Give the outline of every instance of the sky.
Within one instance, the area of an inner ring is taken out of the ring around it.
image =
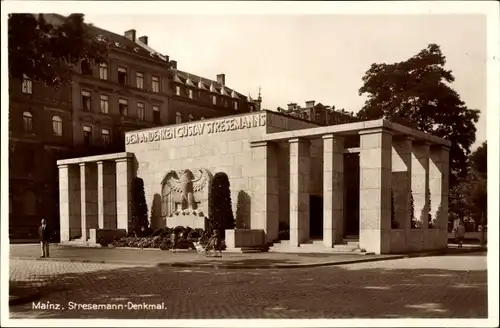
[[[150,47],[178,62],[178,69],[215,80],[217,74],[225,73],[227,85],[246,95],[257,96],[259,84],[262,90],[263,108],[274,110],[279,106],[285,108],[288,103],[295,102],[304,105],[305,101],[311,100],[355,112],[363,106],[365,98],[357,93],[362,84],[362,77],[372,63],[391,63],[406,60],[431,43],[438,44],[447,59],[445,67],[453,72],[456,79],[452,86],[460,95],[467,106],[481,111],[475,148],[486,139],[486,17],[481,15],[319,15],[147,15],[86,14],[86,21],[119,34],[130,29],[137,30],[137,36],[148,35]]]

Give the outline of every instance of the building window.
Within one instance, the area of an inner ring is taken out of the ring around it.
[[[110,130],[108,129],[102,129],[101,132],[102,143],[105,145],[109,145],[110,143]]]
[[[204,120],[206,118],[202,116],[201,119],[202,120]]]
[[[217,103],[217,98],[214,94],[212,97],[212,101],[213,105],[216,105]]]
[[[28,94],[32,94],[32,80],[28,77],[25,75],[23,75],[22,86],[22,93]]]
[[[119,99],[119,107],[120,115],[125,116],[129,115],[128,114],[128,101],[125,99]]]
[[[228,106],[228,102],[227,99],[224,99],[224,103],[223,101],[224,105],[224,107],[227,107]]]
[[[238,103],[236,100],[233,104],[233,106],[234,110],[238,110]]]
[[[152,76],[152,91],[155,92],[160,92],[160,80],[158,76]]]
[[[194,120],[194,118],[192,114],[191,114],[189,114],[189,119],[188,117],[189,121],[190,122]]]
[[[144,88],[144,77],[143,73],[139,72],[137,72],[136,75],[136,80],[137,88],[142,89]]]
[[[189,89],[188,92],[188,97],[191,99],[193,99],[193,90]]]
[[[176,112],[176,124],[178,124],[182,123],[182,116],[180,112]]]
[[[249,106],[251,113],[254,109],[253,105],[250,105],[251,106]]]
[[[127,69],[122,67],[118,67],[118,82],[121,84],[127,84]]]
[[[160,107],[158,106],[154,106],[152,107],[153,111],[153,122],[157,124],[161,123],[160,122]]]
[[[84,59],[81,63],[81,71],[83,75],[92,75],[92,69],[91,65],[89,61]]]
[[[99,66],[99,75],[100,79],[107,80],[108,80],[108,67],[107,63],[100,63]]]
[[[32,114],[29,112],[24,112],[23,115],[23,127],[25,132],[32,132],[33,128],[33,121]]]
[[[84,90],[81,91],[82,101],[82,106],[83,110],[90,111],[91,109],[91,92]]]
[[[138,102],[137,105],[137,117],[141,120],[145,120],[145,104],[141,102]]]
[[[109,97],[106,95],[101,95],[100,98],[100,107],[101,113],[108,114],[109,112]]]
[[[84,144],[88,146],[89,145],[91,145],[92,141],[92,127],[90,126],[85,126],[84,124],[83,129],[83,136]]]
[[[181,90],[180,86],[177,85],[176,88],[176,95],[179,96],[180,96],[181,92]]]
[[[36,198],[35,194],[31,191],[25,191],[22,197],[23,210],[23,214],[31,216],[32,215],[36,215]]]
[[[58,136],[62,136],[63,131],[62,128],[62,119],[58,116],[54,116],[52,120],[53,131],[54,135]]]

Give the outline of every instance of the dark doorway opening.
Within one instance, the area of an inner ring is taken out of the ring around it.
[[[309,205],[310,203],[310,214],[309,218],[310,238],[312,239],[323,239],[323,198],[319,196],[315,196],[311,195]]]
[[[344,236],[359,236],[359,210],[360,182],[359,159],[359,154],[355,153],[351,153],[349,154],[345,154],[344,159],[344,207],[345,211],[344,224]]]

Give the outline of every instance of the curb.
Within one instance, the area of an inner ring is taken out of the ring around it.
[[[485,252],[485,249],[478,248],[476,249],[465,249],[455,253],[448,250],[428,252],[424,253],[406,254],[400,254],[390,255],[383,257],[375,257],[365,258],[361,257],[357,259],[336,261],[309,263],[298,264],[256,265],[238,265],[219,263],[213,263],[199,264],[187,262],[161,262],[155,263],[149,262],[101,260],[72,259],[62,258],[53,258],[23,257],[10,257],[10,259],[19,260],[51,261],[58,262],[87,263],[110,264],[145,265],[149,266],[154,265],[161,267],[194,268],[238,269],[283,269],[317,267],[341,265],[349,264],[401,259],[443,255],[450,254],[461,254],[477,252]]]

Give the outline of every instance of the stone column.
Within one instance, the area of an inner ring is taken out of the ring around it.
[[[128,222],[132,215],[131,210],[131,200],[133,172],[133,165],[132,158],[126,157],[127,158],[116,159],[116,205],[117,229],[124,229],[128,232]]]
[[[391,221],[391,191],[392,159],[392,135],[391,131],[384,129],[372,129],[368,130],[360,131],[360,197],[359,201],[360,213],[360,237],[359,235],[360,248],[379,254],[390,253]]]
[[[59,190],[60,222],[60,242],[67,242],[74,238],[80,237],[82,232],[81,219],[80,178],[80,171],[78,165],[59,165]]]
[[[116,166],[115,163],[104,161],[97,161],[98,181],[98,220],[100,229],[116,229],[117,224],[116,219],[116,181],[115,170]]]
[[[309,187],[310,181],[310,141],[302,139],[289,139],[290,149],[290,243],[292,247],[296,247],[309,239]]]
[[[417,228],[428,229],[428,218],[429,208],[428,195],[429,157],[429,144],[425,142],[414,142],[412,145],[412,180],[411,184],[414,208],[414,217],[417,223]]]
[[[334,244],[343,242],[344,200],[343,196],[344,186],[343,182],[344,168],[344,139],[331,134],[323,136],[323,193],[324,197],[323,210],[323,243],[328,248],[332,248]]]
[[[430,150],[429,177],[429,188],[431,196],[431,205],[430,212],[432,216],[434,227],[439,230],[438,236],[435,244],[436,248],[444,248],[447,246],[448,234],[448,207],[449,185],[449,148],[442,146],[433,146]]]
[[[89,229],[98,229],[98,213],[97,182],[97,172],[95,163],[80,163],[81,208],[82,241],[86,241],[90,236]]]
[[[395,220],[397,223],[397,229],[409,230],[411,226],[411,211],[410,196],[411,190],[412,164],[412,138],[407,136],[392,139],[392,195],[393,199]]]
[[[269,142],[262,142],[260,143],[252,144],[252,160],[251,162],[253,174],[250,179],[252,192],[251,209],[251,229],[261,229],[265,231],[268,244],[274,241],[278,238],[279,229],[278,200],[279,189],[278,184],[278,162],[276,144]]]

